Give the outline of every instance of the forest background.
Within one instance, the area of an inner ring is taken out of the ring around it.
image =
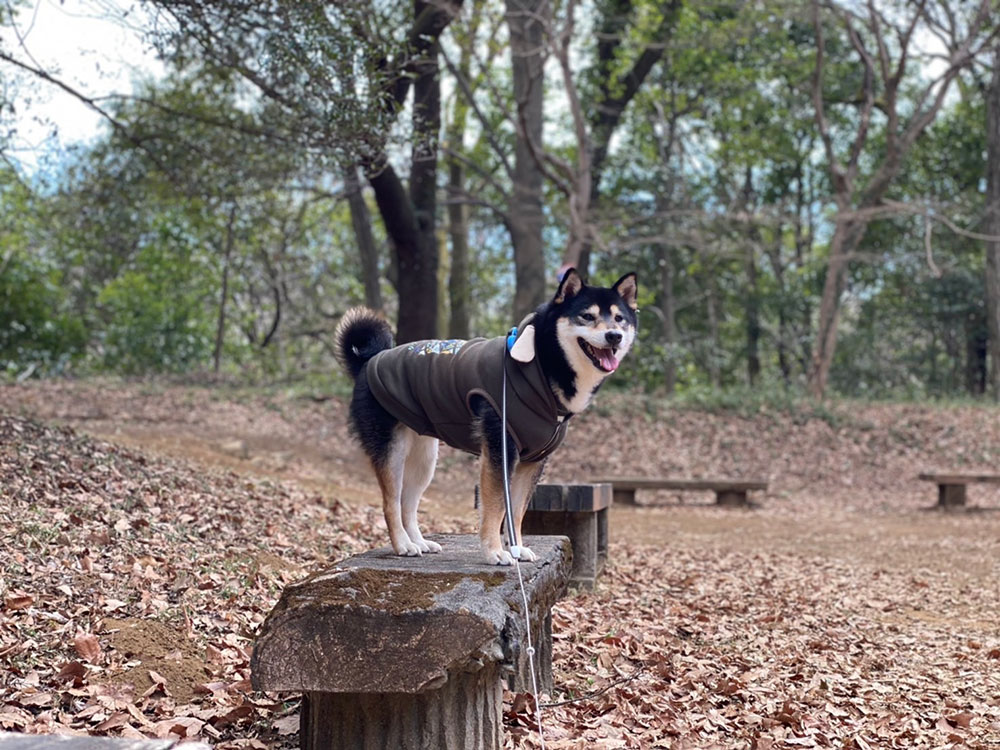
[[[0,372],[19,379],[57,374],[209,373],[258,382],[328,380],[332,365],[332,329],[345,309],[360,302],[384,310],[398,325],[398,340],[499,334],[552,294],[558,270],[572,264],[599,283],[636,269],[641,283],[640,348],[618,383],[691,399],[719,393],[907,398],[1000,396],[1000,5],[990,0],[749,1],[545,0],[308,3],[160,0],[128,6],[96,1],[94,9],[139,34],[165,65],[165,75],[138,81],[132,90],[98,97],[33,59],[20,41],[32,4],[13,1],[0,4],[0,25],[14,31],[0,47]],[[13,146],[31,100],[46,85],[61,88],[103,116],[98,137],[52,153],[29,169]]]

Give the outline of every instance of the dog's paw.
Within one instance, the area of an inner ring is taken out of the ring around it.
[[[521,546],[523,547],[519,547],[519,555],[518,560],[522,562],[535,562],[538,558],[537,556],[530,548]]]
[[[398,556],[421,556],[421,550],[419,546],[411,541],[406,541],[394,546],[394,550]]]
[[[501,549],[499,550],[487,550],[485,555],[487,564],[505,566],[509,566],[513,565],[514,561],[508,551]]]
[[[423,542],[422,552],[435,554],[442,552],[442,546],[435,542],[428,540],[424,539]]]

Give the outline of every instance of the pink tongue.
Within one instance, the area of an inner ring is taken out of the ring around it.
[[[612,372],[616,370],[619,364],[611,349],[594,349],[602,366],[607,371]]]

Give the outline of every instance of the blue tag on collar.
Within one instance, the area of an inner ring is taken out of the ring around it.
[[[510,351],[516,342],[518,331],[516,326],[512,328],[507,337],[506,344],[507,350]]]

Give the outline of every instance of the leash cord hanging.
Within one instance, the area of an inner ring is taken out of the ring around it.
[[[514,519],[510,488],[507,443],[507,391],[506,360],[509,350],[509,344],[504,349],[501,365],[502,373],[501,408],[501,444],[502,472],[509,548],[518,577],[522,599],[525,622],[527,647],[526,652],[528,656],[532,685],[532,691],[535,701],[536,721],[541,749],[546,750],[541,718],[541,710],[534,657],[535,653],[531,638],[531,624],[529,616],[529,606],[519,561],[521,550],[514,529]]]
[[[501,415],[501,450],[503,485],[506,516],[506,524],[510,554],[516,561],[520,555],[520,548],[514,532],[512,498],[511,500],[507,440],[507,391],[506,360],[508,349],[505,347],[502,365]]]

